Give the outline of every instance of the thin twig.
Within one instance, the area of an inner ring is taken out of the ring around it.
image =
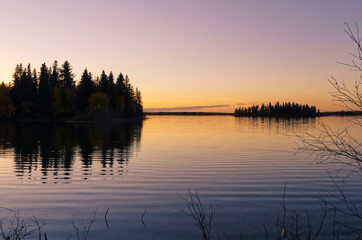
[[[141,217],[141,221],[144,227],[145,231],[147,230],[146,225],[144,221],[144,217],[146,214],[146,212],[147,208],[145,207],[144,211]]]
[[[106,212],[104,217],[107,228],[108,229],[110,229],[107,218],[107,213],[108,215],[109,208],[107,208]]]

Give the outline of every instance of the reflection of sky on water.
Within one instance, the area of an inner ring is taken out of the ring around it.
[[[63,239],[75,233],[70,223],[73,216],[76,221],[91,219],[94,209],[98,210],[98,217],[91,232],[92,238],[125,239],[169,239],[170,235],[176,239],[199,239],[199,232],[181,212],[186,206],[177,196],[187,194],[187,188],[198,190],[203,201],[216,205],[214,234],[225,232],[236,238],[240,232],[245,236],[264,237],[263,223],[270,227],[269,232],[273,232],[285,182],[287,186],[286,202],[289,209],[318,209],[319,196],[334,190],[327,172],[327,166],[317,166],[309,154],[299,153],[295,155],[296,133],[308,132],[315,133],[319,125],[318,119],[270,119],[236,118],[229,116],[150,116],[142,125],[136,124],[107,126],[68,124],[0,124],[0,176],[1,206],[13,209],[20,209],[24,217],[34,214],[47,222],[46,230],[53,239]],[[350,118],[336,117],[323,117],[321,121],[334,128],[344,125]],[[361,200],[359,179],[351,177],[347,190]],[[110,208],[108,215],[111,230],[107,229],[102,219],[107,208]],[[147,228],[146,232],[140,219],[146,207],[148,211],[144,218]],[[3,217],[13,214],[1,211]]]

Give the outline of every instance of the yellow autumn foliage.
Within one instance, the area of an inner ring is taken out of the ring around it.
[[[88,104],[89,108],[92,113],[96,113],[100,111],[101,108],[108,107],[110,102],[109,98],[106,93],[102,92],[96,92],[95,94],[94,92],[88,100]]]
[[[74,113],[75,107],[74,103],[75,101],[76,93],[76,89],[70,88],[65,88],[63,89],[59,88],[55,88],[53,92],[52,100],[52,104],[55,115],[59,116],[62,115],[71,115]]]

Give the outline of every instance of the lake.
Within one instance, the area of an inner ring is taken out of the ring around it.
[[[330,165],[318,165],[310,153],[296,152],[298,139],[295,134],[317,134],[317,128],[321,127],[319,120],[334,129],[342,128],[351,121],[352,117],[329,117],[304,119],[237,118],[230,116],[150,116],[141,123],[107,124],[25,123],[0,123],[0,214],[5,226],[18,210],[20,218],[31,222],[34,213],[38,220],[46,223],[42,230],[47,232],[48,239],[77,239],[73,224],[81,229],[97,214],[87,239],[202,239],[201,234],[190,218],[183,213],[188,208],[182,197],[188,198],[188,188],[192,192],[197,190],[204,205],[212,204],[216,210],[212,227],[212,239],[239,239],[241,234],[245,239],[266,237],[263,223],[272,237],[276,232],[276,222],[282,211],[283,190],[286,183],[285,201],[288,211],[309,211],[318,222],[318,212],[321,196],[329,198],[337,191],[331,179],[338,169]],[[345,192],[357,202],[362,200],[362,188],[359,175],[353,175],[348,178]],[[357,130],[352,133],[361,141],[362,132]],[[326,230],[324,238],[329,238]]]

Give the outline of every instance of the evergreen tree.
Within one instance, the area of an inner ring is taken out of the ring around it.
[[[125,117],[134,117],[134,116],[136,112],[135,94],[133,86],[130,83],[130,81],[127,74],[124,81],[125,85],[125,109],[124,113]]]
[[[10,92],[10,96],[14,104],[16,110],[16,114],[19,114],[21,111],[22,94],[23,96],[22,92],[21,75],[22,77],[23,69],[22,64],[17,64],[13,75],[13,86]]]
[[[36,100],[37,90],[35,82],[34,82],[30,65],[30,63],[26,69],[23,69],[22,64],[16,66],[15,71],[13,75],[14,79],[14,85],[11,91],[11,97],[14,103],[16,110],[16,114],[23,116],[28,116],[32,114],[35,106]]]
[[[26,72],[26,83],[25,87],[28,91],[27,100],[31,102],[34,106],[35,108],[35,105],[37,97],[37,79],[34,79],[33,76],[33,72],[32,72],[30,64],[29,63]]]
[[[13,75],[14,87],[17,86],[21,85],[20,84],[20,79],[23,72],[23,69],[22,64],[17,64],[15,70],[14,74]]]
[[[15,107],[10,97],[10,87],[5,85],[3,81],[0,86],[0,118],[9,118],[14,116],[15,114]]]
[[[111,71],[108,77],[109,86],[112,88],[114,85],[114,76],[112,72],[113,71]]]
[[[119,110],[120,115],[123,116],[125,108],[125,88],[126,90],[125,84],[125,80],[122,74],[123,73],[120,73],[116,81],[115,92],[116,100],[116,104],[115,108],[118,112]]]
[[[49,86],[50,75],[47,67],[45,63],[43,63],[40,70],[39,83],[39,88],[38,105],[37,103],[38,109],[38,114],[41,116],[50,116],[51,112],[51,104],[52,100],[51,97],[50,84]]]
[[[51,73],[49,83],[51,92],[53,92],[54,88],[59,87],[60,87],[59,76],[58,62],[55,60],[51,69]]]
[[[72,72],[72,68],[69,62],[67,61],[66,60],[62,66],[62,68],[60,71],[60,79],[62,87],[67,88],[74,88],[75,86],[74,79],[74,75]]]
[[[139,116],[143,114],[143,105],[142,100],[141,93],[137,87],[136,90],[135,96],[136,102],[136,110],[137,116]]]
[[[57,94],[53,93],[54,97],[58,100],[53,99],[54,102],[56,102],[56,111],[58,115],[70,115],[74,114],[75,107],[75,103],[74,101],[76,96],[76,92],[74,79],[74,75],[72,72],[72,68],[69,62],[65,61],[60,70],[59,80],[60,84],[60,90],[57,90]],[[57,95],[56,97],[54,96]]]
[[[77,97],[77,105],[78,111],[83,112],[84,112],[87,110],[88,106],[88,100],[94,91],[94,84],[92,80],[92,76],[91,73],[88,73],[87,69],[85,69],[82,75],[81,80],[78,86]]]
[[[110,104],[113,109],[115,109],[117,106],[117,100],[115,85],[114,80],[114,76],[112,72],[112,70],[109,74],[108,79],[109,84],[107,93],[108,93],[110,100]]]
[[[38,88],[38,84],[39,84],[38,80],[40,80],[38,78],[36,69],[34,68],[32,75],[33,81],[34,84],[36,88]]]
[[[108,93],[109,88],[109,84],[108,77],[105,73],[105,71],[103,70],[101,75],[99,85],[99,89],[101,92]]]
[[[118,97],[123,96],[125,96],[126,87],[125,84],[125,80],[122,74],[123,73],[120,73],[117,79],[116,84],[116,90],[117,94],[116,94]]]

